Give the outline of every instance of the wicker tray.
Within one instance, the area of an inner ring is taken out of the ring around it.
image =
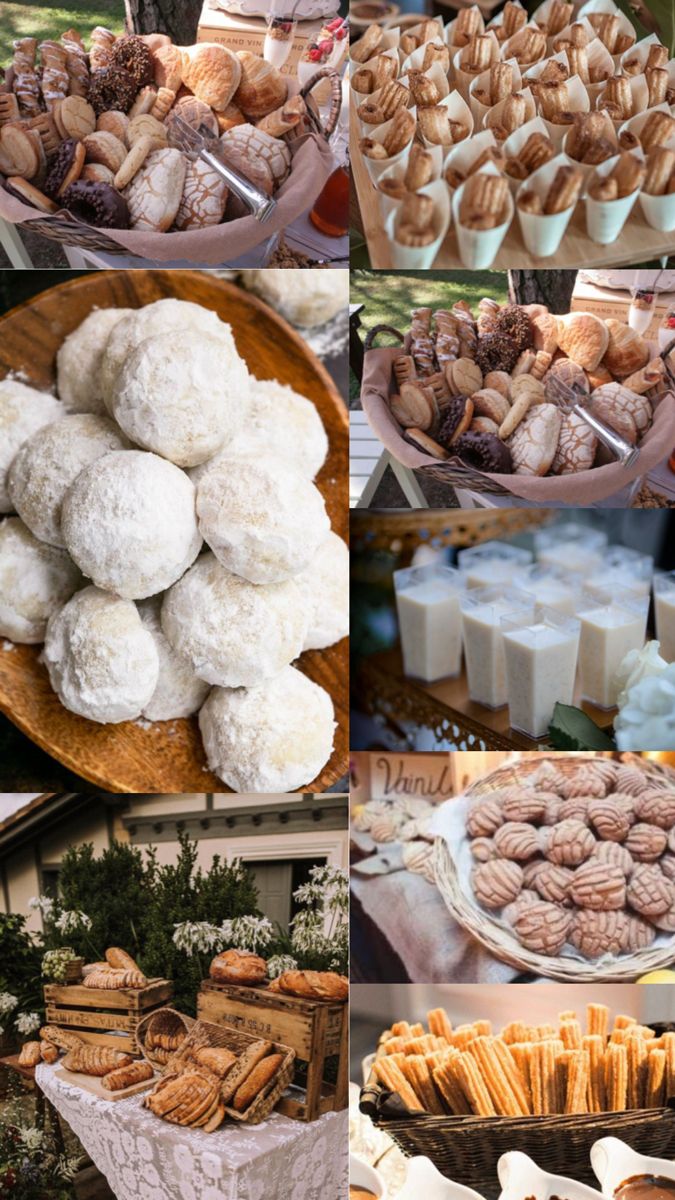
[[[668,1108],[599,1114],[538,1116],[521,1118],[436,1116],[408,1113],[398,1097],[369,1082],[361,1093],[360,1110],[370,1116],[376,1126],[386,1131],[405,1154],[428,1156],[442,1174],[477,1191],[490,1200],[500,1194],[496,1162],[507,1151],[518,1150],[531,1156],[543,1170],[577,1179],[598,1188],[590,1163],[590,1148],[600,1137],[613,1136],[621,1139],[645,1155],[668,1158],[675,1156],[675,1112]]]
[[[435,869],[437,886],[453,918],[493,956],[519,969],[565,982],[632,982],[642,974],[671,966],[675,952],[675,934],[667,944],[617,957],[607,964],[561,956],[549,957],[526,950],[510,931],[501,926],[487,911],[480,908],[472,895],[462,888],[455,865],[446,842],[439,838],[435,844]],[[501,766],[469,786],[464,793],[469,797],[487,796],[499,788],[519,783],[549,760],[561,774],[572,775],[579,765],[578,757],[560,755],[548,760],[542,755],[534,759]],[[665,779],[675,788],[672,773],[640,759],[630,758],[631,764],[661,782]]]
[[[166,1066],[171,1056],[171,1052],[161,1050],[161,1048],[149,1048],[147,1044],[147,1035],[151,1029],[156,1033],[165,1033],[174,1034],[181,1030],[188,1034],[195,1024],[195,1020],[170,1007],[162,1007],[143,1017],[136,1027],[136,1040],[143,1055],[152,1065],[161,1069]]]
[[[182,1068],[192,1049],[204,1047],[224,1048],[239,1056],[250,1046],[262,1039],[247,1034],[230,1026],[223,1026],[200,1020],[193,1023],[188,1036],[170,1060],[163,1073],[168,1074],[178,1067]],[[226,1107],[226,1114],[233,1119],[251,1125],[259,1124],[268,1117],[293,1079],[295,1052],[291,1048],[280,1043],[272,1042],[274,1052],[283,1054],[284,1058],[277,1074],[258,1095],[248,1109],[242,1112],[230,1106]]]

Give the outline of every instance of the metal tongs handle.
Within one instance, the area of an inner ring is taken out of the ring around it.
[[[276,208],[276,201],[262,192],[246,178],[225,164],[221,159],[206,148],[202,148],[199,152],[199,157],[215,170],[227,183],[230,188],[235,194],[251,211],[256,220],[263,223],[271,217]]]
[[[638,447],[630,443],[603,422],[598,419],[583,406],[577,403],[573,403],[571,411],[582,419],[595,433],[599,440],[617,459],[622,466],[627,467],[631,466],[639,457],[640,451]]]

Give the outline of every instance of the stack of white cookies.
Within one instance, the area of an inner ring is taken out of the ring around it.
[[[44,643],[43,659],[54,691],[68,710],[98,723],[171,720],[197,713],[209,767],[236,792],[286,792],[312,781],[331,756],[335,723],[330,695],[291,664],[305,650],[329,647],[348,633],[348,551],[331,529],[323,498],[313,481],[328,453],[328,440],[318,411],[308,399],[274,380],[255,380],[237,349],[230,326],[198,304],[166,298],[139,309],[95,309],[62,345],[57,358],[58,399],[10,378],[0,382],[0,423],[5,433],[0,461],[0,512],[17,513],[0,522],[0,635],[13,642]]]
[[[406,29],[385,30],[373,24],[352,48],[352,87],[358,126],[357,152],[363,157],[376,190],[383,219],[396,212],[387,229],[395,244],[412,249],[434,243],[448,208],[446,191],[439,193],[437,184],[445,184],[454,203],[451,216],[460,231],[480,235],[482,261],[468,261],[467,238],[458,237],[459,254],[465,267],[489,267],[515,214],[523,214],[522,235],[529,252],[543,258],[555,253],[577,202],[588,194],[587,230],[590,238],[602,244],[616,240],[639,194],[646,221],[663,232],[675,227],[675,204],[669,198],[675,185],[675,119],[670,111],[675,95],[668,67],[669,51],[654,34],[638,43],[634,27],[618,7],[586,5],[579,12],[565,0],[545,0],[530,18],[519,0],[508,0],[503,11],[486,26],[478,5],[463,9],[448,25],[431,18]],[[533,228],[529,216],[559,218]],[[556,241],[550,230],[562,231]]]
[[[258,55],[209,42],[179,48],[166,35],[118,36],[99,26],[91,32],[89,50],[76,30],[68,30],[59,41],[38,42],[29,36],[14,42],[14,61],[0,95],[0,171],[8,191],[48,214],[65,207],[84,222],[102,227],[158,231],[198,229],[242,216],[248,211],[230,191],[220,175],[200,159],[189,157],[172,143],[177,117],[196,130],[203,127],[219,141],[223,160],[271,197],[290,174],[292,161],[287,135],[303,131],[307,108],[300,94],[290,95],[287,78]]]
[[[479,304],[477,319],[463,300],[449,310],[415,309],[411,315],[409,351],[393,361],[394,393],[389,398],[390,410],[408,440],[436,459],[460,458],[466,465],[488,473],[544,476],[572,474],[614,461],[584,419],[559,407],[557,387],[560,382],[575,390],[591,414],[636,446],[652,425],[654,406],[667,387],[663,358],[652,358],[649,343],[624,322],[578,311],[557,317],[542,305],[504,305],[485,297]]]

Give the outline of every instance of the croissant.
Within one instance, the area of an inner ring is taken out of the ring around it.
[[[38,1041],[29,1041],[22,1046],[18,1061],[20,1066],[35,1067],[41,1060],[41,1043]]]
[[[121,1066],[105,1075],[102,1080],[102,1086],[108,1090],[115,1091],[129,1087],[135,1084],[152,1078],[154,1073],[152,1065],[146,1061],[138,1061],[126,1066]]]
[[[260,118],[282,106],[287,98],[288,86],[286,81],[279,71],[268,62],[249,51],[239,51],[237,56],[241,64],[241,78],[233,99],[234,104],[250,118]]]
[[[224,1048],[201,1047],[192,1052],[192,1058],[202,1066],[207,1068],[220,1078],[224,1078],[234,1065],[237,1060],[236,1055]]]
[[[105,955],[107,963],[113,968],[118,969],[135,971],[141,973],[137,963],[127,952],[117,947],[112,947],[106,950]]]
[[[281,974],[275,982],[274,991],[309,998],[315,998],[339,1001],[348,1000],[349,986],[348,979],[344,976],[331,972],[324,972],[291,970]]]
[[[134,1060],[130,1055],[107,1047],[82,1043],[79,1047],[69,1050],[63,1060],[63,1065],[68,1071],[101,1077],[106,1075],[117,1068],[130,1066]]]

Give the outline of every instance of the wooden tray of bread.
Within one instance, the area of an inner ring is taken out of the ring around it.
[[[155,1068],[145,1059],[136,1058],[118,1043],[117,1047],[88,1043],[77,1033],[49,1024],[40,1029],[40,1040],[23,1044],[18,1066],[33,1069],[41,1063],[59,1064],[55,1073],[70,1084],[77,1086],[103,1100],[113,1101],[127,1098],[152,1086],[156,1075]]]
[[[79,1072],[72,1071],[60,1066],[55,1072],[55,1076],[72,1086],[76,1086],[94,1096],[98,1099],[112,1102],[126,1099],[144,1092],[153,1087],[159,1078],[159,1074],[155,1072],[140,1081],[112,1090],[104,1084],[105,1077],[92,1076]],[[120,1079],[121,1073],[126,1069],[120,1068]]]
[[[261,377],[275,378],[311,399],[328,433],[329,453],[316,481],[335,532],[346,541],[348,530],[347,476],[348,424],[345,406],[329,374],[301,337],[268,306],[233,285],[194,271],[106,271],[91,273],[47,290],[0,319],[0,378],[12,372],[39,390],[54,386],[56,353],[63,341],[95,308],[137,308],[166,297],[188,300],[213,310],[231,325],[240,352]],[[11,651],[0,655],[0,710],[43,750],[93,785],[114,793],[230,791],[208,768],[196,717],[165,722],[130,721],[105,725],[81,718],[63,707],[51,687],[45,666],[40,661],[41,646],[11,643]],[[332,698],[337,725],[332,756],[317,777],[301,791],[324,791],[340,779],[348,767],[347,702],[348,647],[345,639],[328,649],[304,652],[298,661],[302,672],[326,689]]]

